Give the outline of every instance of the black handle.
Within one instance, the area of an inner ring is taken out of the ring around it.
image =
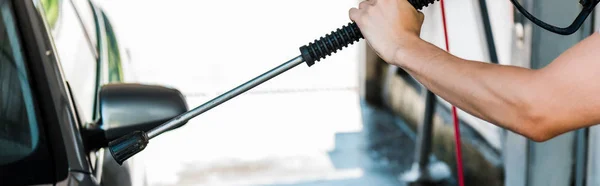
[[[570,35],[574,33],[579,30],[579,29],[583,24],[587,18],[593,11],[595,7],[600,1],[600,0],[580,0],[580,4],[583,6],[582,10],[573,22],[567,27],[562,28],[547,23],[537,18],[526,10],[517,0],[510,0],[517,9],[520,12],[527,18],[535,24],[551,32],[563,35]]]
[[[436,1],[439,1],[437,0],[408,0],[410,4],[412,4],[415,9],[420,10],[425,7],[426,7],[430,4],[432,4]]]
[[[362,34],[356,23],[352,22],[345,26],[332,32],[323,37],[312,42],[307,45],[300,47],[300,51],[303,58],[306,62],[308,66],[312,66],[315,62],[325,58],[330,55],[347,46],[363,38]],[[415,9],[419,10],[435,2],[437,0],[407,0],[412,4]]]
[[[335,52],[363,38],[362,34],[359,29],[356,23],[350,23],[346,26],[344,26],[340,29],[338,29],[330,34],[327,34],[326,36],[312,42],[307,45],[300,47],[300,51],[303,58],[309,66],[312,66],[315,62],[325,58]]]
[[[149,139],[145,132],[139,131],[135,131],[135,132],[128,134],[110,142],[109,147],[111,154],[118,164],[121,165],[126,160],[144,149],[148,145]]]

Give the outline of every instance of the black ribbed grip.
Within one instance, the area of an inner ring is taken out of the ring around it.
[[[424,7],[426,7],[430,4],[432,4],[437,0],[408,0],[410,4],[412,4],[415,9],[420,10]]]
[[[319,61],[334,53],[343,48],[363,38],[362,34],[356,23],[352,22],[347,25],[328,34],[326,36],[312,42],[307,45],[300,47],[300,51],[303,58],[309,67],[314,65],[315,61]],[[435,2],[437,0],[407,0],[418,10],[419,10]]]
[[[356,23],[349,23],[348,25],[344,26],[340,29],[338,29],[330,34],[327,34],[326,36],[312,42],[307,45],[300,47],[300,50],[303,58],[309,66],[312,66],[315,62],[325,58],[335,52],[357,41],[363,37]]]

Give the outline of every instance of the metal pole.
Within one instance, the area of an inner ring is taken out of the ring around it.
[[[587,157],[586,159],[588,145],[587,144],[587,136],[586,134],[588,129],[586,128],[582,128],[584,129],[580,129],[575,132],[576,139],[575,148],[576,146],[575,161],[575,186],[584,186],[585,184],[585,177],[587,165]]]
[[[418,132],[417,147],[415,157],[420,169],[423,173],[425,172],[429,163],[429,159],[431,152],[433,121],[435,110],[436,102],[437,102],[435,94],[428,90],[427,89],[425,96],[425,109],[423,119]]]
[[[484,31],[487,43],[489,58],[490,56],[490,62],[494,64],[499,64],[495,42],[492,29],[488,10],[486,0],[479,0],[479,5],[481,13]]]
[[[432,150],[433,128],[433,120],[437,103],[437,99],[435,94],[428,90],[425,91],[425,108],[422,122],[419,128],[416,146],[415,161],[412,166],[411,170],[401,175],[400,179],[406,182],[410,185],[424,183],[442,183],[451,177],[451,170],[445,163],[437,160],[430,160]]]
[[[237,96],[270,79],[300,64],[304,62],[304,60],[300,55],[283,64],[269,71],[264,73],[257,77],[241,85],[197,107],[192,110],[181,115],[147,132],[148,139],[151,139],[156,136],[177,126],[196,116],[201,114],[227,101],[232,98]]]

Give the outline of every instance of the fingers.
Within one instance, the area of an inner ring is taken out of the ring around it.
[[[362,2],[359,5],[358,9],[356,8],[354,8],[350,9],[349,14],[351,20],[357,22],[361,21],[359,20],[362,14],[368,10],[371,6],[375,5],[375,4],[377,0],[366,0]]]
[[[357,22],[359,18],[361,13],[359,9],[355,8],[351,8],[349,12],[349,16],[351,20]]]
[[[365,9],[369,6],[373,5],[373,3],[368,0],[364,1],[359,4],[359,9]]]

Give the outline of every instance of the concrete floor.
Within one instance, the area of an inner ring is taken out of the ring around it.
[[[333,132],[327,137],[320,137],[316,135],[306,135],[299,141],[290,140],[296,138],[290,133],[284,132],[285,137],[271,137],[271,135],[281,135],[281,130],[269,130],[269,127],[255,127],[257,131],[239,132],[236,136],[239,140],[228,137],[231,133],[218,134],[223,139],[216,139],[211,142],[193,141],[194,148],[185,148],[180,145],[170,145],[170,143],[183,143],[187,140],[203,138],[204,135],[214,137],[203,132],[196,137],[181,135],[181,132],[174,132],[164,137],[160,142],[152,144],[144,153],[142,157],[146,158],[151,185],[251,185],[280,186],[363,185],[406,185],[397,179],[397,176],[407,170],[412,163],[414,148],[414,135],[412,131],[403,131],[399,126],[404,125],[402,120],[396,118],[386,111],[361,103],[361,114],[363,118],[363,130],[352,132]],[[327,143],[333,141],[332,147],[317,151],[309,149],[319,148],[318,142]],[[175,158],[177,161],[151,161],[159,158]],[[246,137],[260,134],[263,137]],[[307,130],[317,127],[301,127]],[[189,132],[196,132],[194,128]]]
[[[364,185],[398,186],[407,185],[397,179],[399,175],[408,170],[413,161],[415,133],[407,129],[403,121],[385,110],[373,107],[360,101],[360,113],[356,113],[362,116],[362,130],[333,130],[312,124],[304,125],[294,121],[280,124],[269,120],[238,129],[232,129],[228,127],[237,123],[229,123],[232,119],[218,119],[224,122],[190,125],[156,139],[136,160],[145,163],[149,185],[171,186],[178,185],[254,185],[277,186],[309,186]],[[340,122],[332,121],[325,123],[313,122],[317,124],[334,124]],[[242,118],[250,118],[246,114],[242,114]]]

